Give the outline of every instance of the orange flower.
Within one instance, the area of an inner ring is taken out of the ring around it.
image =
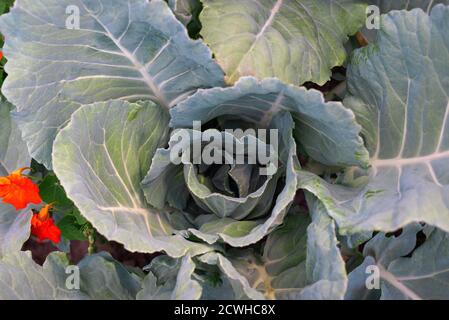
[[[61,230],[54,224],[54,220],[49,216],[49,211],[52,205],[48,204],[42,208],[39,213],[34,213],[31,222],[31,233],[37,237],[41,241],[47,239],[51,240],[56,244],[60,242]]]
[[[30,179],[22,175],[22,172],[30,168],[22,168],[13,172],[9,175],[5,177],[0,177],[0,198],[6,203],[13,205],[15,208],[17,210],[25,208],[29,203],[38,204],[42,202],[42,201],[39,195],[39,191],[38,186],[33,183]]]
[[[3,53],[0,49],[0,61],[3,57]]]
[[[39,195],[39,190],[37,186],[28,178],[23,176],[22,172],[30,168],[22,168],[13,172],[9,175],[5,177],[0,177],[0,198],[2,198],[3,202],[8,203],[14,206],[17,210],[25,208],[29,203],[40,204],[42,201]]]

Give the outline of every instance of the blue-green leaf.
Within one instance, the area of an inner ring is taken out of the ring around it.
[[[145,300],[161,300],[165,299],[182,300],[198,300],[202,294],[202,288],[198,281],[193,278],[193,276],[195,269],[195,264],[190,256],[186,255],[181,259],[171,259],[165,256],[159,257],[154,260],[148,268],[150,272],[145,278],[143,282],[142,289],[138,294],[138,299]]]
[[[65,269],[68,265],[68,261],[64,253],[51,253],[42,267],[32,260],[31,252],[26,252],[18,252],[3,257],[0,261],[0,300],[51,300],[74,299],[88,299],[89,297],[84,293],[77,289],[68,289],[66,285],[67,275]]]
[[[219,63],[226,73],[227,82],[233,84],[242,76],[255,76],[261,79],[267,77],[276,77],[287,83],[300,85],[308,81],[323,84],[330,78],[331,68],[343,64],[346,58],[346,53],[343,46],[344,42],[362,26],[366,18],[365,10],[366,5],[362,1],[354,0],[327,0],[323,1],[309,0],[275,0],[253,1],[227,0],[203,0],[204,9],[199,17],[203,26],[201,33],[206,42],[212,49]]]
[[[211,58],[211,52],[200,40],[194,41],[189,38],[184,27],[175,17],[165,2],[161,0],[45,0],[17,0],[10,13],[0,18],[0,31],[6,38],[4,51],[8,59],[6,70],[9,75],[3,87],[3,93],[17,108],[17,117],[24,138],[33,157],[50,168],[52,143],[59,130],[67,124],[72,113],[84,104],[117,99],[133,101],[149,98],[167,109],[201,87],[219,86],[223,84],[223,73]],[[77,8],[79,12],[79,29],[66,22],[76,18],[76,10],[70,15],[66,13],[67,8]]]
[[[409,11],[396,11],[382,17],[380,34],[377,42],[356,52],[349,66],[348,83],[351,95],[345,99],[345,105],[352,109],[363,128],[362,132],[371,157],[368,183],[362,186],[345,205],[350,210],[345,213],[330,210],[330,214],[335,218],[342,232],[352,232],[368,230],[393,231],[410,223],[422,221],[449,231],[449,91],[449,51],[449,37],[447,32],[449,25],[449,6],[438,5],[434,7],[429,16],[420,9]],[[347,174],[346,183],[355,184],[357,176],[352,177],[353,171]],[[341,192],[339,202],[345,202]]]
[[[405,256],[412,252],[416,245],[417,233],[422,230],[422,226],[418,224],[412,224],[405,227],[398,236],[390,235],[388,236],[384,233],[379,233],[366,243],[363,250],[364,261],[348,275],[348,287],[345,299],[352,300],[368,300],[379,299],[381,295],[381,287],[369,289],[366,285],[369,276],[374,276],[372,267],[381,268],[388,270],[391,263],[400,257]],[[378,279],[380,284],[382,279]]]
[[[368,161],[368,154],[359,135],[360,127],[355,121],[354,114],[338,102],[325,102],[322,94],[315,90],[309,90],[285,84],[274,78],[266,79],[259,81],[252,77],[243,77],[232,87],[201,90],[189,98],[170,110],[172,118],[170,125],[176,128],[193,127],[193,121],[200,121],[204,124],[213,119],[225,116],[237,116],[259,128],[268,128],[276,115],[289,112],[296,124],[295,136],[310,157],[326,165],[353,165],[366,166]]]
[[[107,239],[121,242],[129,251],[152,252],[165,250],[169,255],[180,257],[190,250],[204,252],[209,249],[205,246],[189,242],[180,235],[175,235],[175,230],[169,222],[170,212],[149,207],[140,188],[140,183],[150,166],[152,157],[157,148],[165,145],[168,138],[168,114],[166,110],[151,102],[130,103],[118,100],[83,106],[72,117],[70,124],[59,133],[55,143],[53,155],[54,169],[69,197],[75,204],[85,218]],[[136,115],[135,108],[139,109]]]
[[[100,300],[134,300],[141,286],[141,278],[137,275],[130,272],[119,262],[113,259],[108,252],[102,252],[97,254],[87,256],[78,264],[80,277],[80,289],[88,295],[91,299]]]
[[[245,299],[259,299],[263,298],[272,299],[342,299],[346,290],[347,280],[344,262],[338,249],[334,222],[327,215],[320,201],[310,197],[309,202],[313,218],[311,223],[307,213],[293,211],[284,219],[284,224],[270,234],[263,247],[263,254],[259,255],[253,249],[237,250],[229,250],[225,255],[213,252],[201,256],[199,260],[205,263],[218,265],[225,279],[231,282],[234,292],[233,296],[226,298]]]

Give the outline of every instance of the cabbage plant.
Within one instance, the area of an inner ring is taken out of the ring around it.
[[[5,36],[6,78],[1,90],[0,173],[3,177],[32,162],[42,176],[50,174],[63,197],[54,197],[54,218],[63,235],[57,251],[48,255],[42,267],[33,261],[31,253],[20,250],[30,236],[30,220],[37,208],[31,205],[19,212],[7,203],[0,203],[0,299],[445,299],[449,298],[449,238],[449,97],[449,7],[447,1],[407,1],[392,8],[386,1],[338,0],[272,0],[268,1],[206,0],[16,0],[9,13],[0,16],[0,32]],[[128,252],[161,253],[141,269],[130,268],[106,252],[94,252],[94,247],[76,266],[69,258],[69,241],[85,237],[93,244],[94,234],[123,245]],[[366,34],[367,5],[379,5],[379,29],[374,38]],[[67,285],[67,268],[79,269],[79,286],[74,289]],[[367,287],[368,270],[378,270],[378,285]],[[343,88],[342,100],[335,98],[337,88]],[[41,196],[49,183],[40,182]],[[325,87],[338,81],[335,90]],[[354,45],[356,38],[367,43]]]

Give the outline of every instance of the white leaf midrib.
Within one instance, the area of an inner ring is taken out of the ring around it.
[[[270,11],[270,14],[264,24],[256,35],[251,45],[242,56],[237,65],[233,73],[229,75],[229,78],[233,78],[238,71],[242,63],[251,51],[253,50],[260,39],[265,33],[267,29],[271,26],[276,15],[279,11],[283,3],[283,0],[277,0]]]
[[[448,157],[449,159],[449,150],[441,152],[438,152],[425,156],[409,158],[403,158],[399,159],[395,158],[389,159],[375,159],[371,160],[371,165],[378,168],[381,167],[401,167],[406,165],[421,164],[427,164],[433,161],[442,159]]]
[[[421,164],[426,164],[431,166],[433,161],[442,159],[449,158],[449,150],[440,151],[445,137],[444,134],[447,130],[449,114],[449,101],[448,101],[441,129],[436,148],[434,153],[428,155],[405,158],[401,157],[404,150],[405,141],[407,132],[405,130],[402,144],[401,151],[398,157],[386,159],[380,159],[376,156],[372,158],[370,162],[372,167],[378,168],[383,167],[400,167],[408,165]],[[380,139],[378,142],[378,150],[380,145]]]
[[[167,108],[170,106],[164,95],[147,71],[146,66],[142,64],[135,58],[133,54],[122,45],[119,40],[114,37],[114,36],[98,17],[93,14],[86,8],[84,4],[83,4],[87,13],[96,21],[99,23],[104,30],[106,34],[114,43],[120,50],[127,59],[134,65],[136,69],[141,75],[144,81],[155,96],[157,97],[158,103]]]
[[[435,277],[441,274],[445,273],[449,273],[449,268],[445,268],[447,269],[444,269],[432,272],[427,274],[414,276],[410,276],[398,277],[396,278],[400,281],[415,281]]]
[[[413,291],[398,280],[396,276],[385,269],[382,265],[378,264],[377,265],[380,271],[380,277],[398,290],[403,294],[409,298],[413,300],[422,300],[422,298]]]

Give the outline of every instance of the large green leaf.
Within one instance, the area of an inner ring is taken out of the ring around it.
[[[137,297],[138,300],[169,300],[171,297],[175,285],[173,281],[164,283],[160,285],[157,284],[157,279],[155,275],[150,272],[144,279],[142,283],[142,289],[138,292]]]
[[[347,40],[349,35],[355,34],[365,21],[365,4],[352,0],[265,0],[259,1],[221,0],[204,0],[204,8],[200,16],[203,27],[201,33],[208,45],[212,48],[219,63],[225,71],[227,82],[233,84],[239,77],[251,75],[259,78],[276,77],[288,83],[300,85],[309,80],[322,85],[330,78],[332,68],[343,64],[346,58],[346,53],[343,45]]]
[[[353,165],[366,166],[368,159],[368,154],[359,135],[360,127],[356,124],[354,115],[340,103],[324,101],[322,94],[316,91],[285,84],[274,78],[259,81],[252,77],[243,77],[233,87],[225,88],[202,89],[170,110],[172,118],[170,124],[176,128],[188,128],[193,126],[193,121],[210,122],[211,120],[224,121],[230,126],[236,121],[254,129],[265,128],[279,130],[279,158],[282,163],[280,185],[283,189],[276,199],[275,205],[271,210],[270,217],[264,221],[236,221],[225,219],[203,222],[199,230],[188,230],[208,243],[216,242],[219,238],[234,246],[246,246],[261,239],[276,226],[280,225],[293,200],[297,189],[303,185],[299,161],[296,156],[297,151],[293,133],[302,147],[310,157],[327,165]],[[152,198],[163,196],[157,200],[171,199],[162,195],[168,190],[169,181],[178,181],[166,177],[179,176],[175,173],[161,176],[161,167],[169,165],[167,150],[160,152],[159,157],[147,178],[155,178],[153,187],[145,193]],[[155,193],[156,189],[166,191],[163,193]],[[321,179],[312,173],[307,173],[317,179]],[[281,181],[285,175],[285,182]],[[224,130],[230,127],[224,126]]]
[[[142,290],[137,294],[137,299],[152,300],[183,299],[190,300],[202,299],[203,300],[229,299],[235,295],[230,283],[226,279],[220,278],[219,270],[215,266],[211,266],[205,263],[201,263],[198,259],[193,259],[188,255],[182,258],[172,258],[164,254],[153,259],[149,265],[143,268],[150,272],[143,281],[142,286]]]
[[[399,236],[390,236],[380,233],[367,243],[364,250],[365,261],[349,275],[349,285],[346,299],[385,299],[389,300],[408,299],[447,299],[449,295],[449,234],[435,228],[424,228],[427,238],[423,244],[414,251],[417,241],[417,232],[424,229],[420,224],[412,224],[405,227]],[[369,266],[378,267],[380,279],[380,288],[368,290],[365,284],[367,278],[372,273],[366,271]]]
[[[92,299],[99,300],[131,300],[135,298],[141,286],[141,280],[139,276],[131,273],[120,263],[112,258],[109,253],[101,252],[101,253],[86,256],[78,265],[80,274],[80,289],[84,292]]]
[[[31,257],[31,252],[18,252],[4,257],[0,260],[0,300],[21,300],[78,299],[88,299],[87,295],[77,289],[68,289],[66,286],[67,275],[65,269],[68,265],[68,261],[64,253],[51,253],[42,267],[34,262]]]
[[[395,11],[382,17],[381,28],[377,42],[355,53],[349,66],[349,90],[352,95],[345,99],[345,105],[352,109],[363,128],[362,134],[370,154],[369,182],[354,194],[344,194],[339,190],[331,191],[341,210],[331,208],[331,200],[327,201],[330,214],[335,218],[342,232],[353,232],[367,230],[393,231],[412,222],[423,221],[449,231],[449,93],[449,37],[447,31],[449,27],[449,6],[438,5],[434,7],[430,16],[418,8],[412,11]],[[363,178],[356,180],[358,173],[349,172],[345,180],[348,184],[360,186]],[[347,196],[355,198],[349,200]]]
[[[59,0],[18,0],[10,13],[0,18],[0,31],[6,38],[4,52],[8,59],[6,69],[9,75],[3,87],[3,93],[17,108],[17,116],[23,136],[33,157],[47,166],[51,166],[52,143],[59,130],[67,124],[72,113],[82,105],[112,99],[135,101],[142,99],[150,99],[167,108],[172,106],[200,87],[220,86],[223,82],[223,73],[211,58],[211,53],[201,41],[194,41],[189,38],[183,25],[176,19],[166,3],[161,0]],[[71,18],[65,11],[75,6],[80,10],[80,29],[66,28],[66,20]]]
[[[207,247],[189,242],[179,235],[173,235],[175,231],[169,222],[170,213],[162,210],[158,211],[147,206],[140,186],[140,182],[150,167],[152,157],[157,148],[165,145],[168,138],[168,112],[163,108],[151,102],[130,103],[119,100],[83,106],[72,117],[70,124],[59,133],[55,142],[53,155],[54,169],[68,195],[73,201],[84,217],[88,219],[97,230],[107,238],[124,244],[128,250],[143,252],[165,251],[172,256],[182,256],[189,250],[207,251]]]
[[[220,253],[210,252],[198,258],[203,263],[213,265],[217,265],[223,275],[231,284],[233,290],[232,297],[226,297],[226,299],[246,300],[250,299],[255,300],[265,300],[265,296],[255,288],[251,286],[250,280],[246,278],[244,273],[234,266],[232,262]],[[254,264],[254,260],[253,253],[248,250],[244,250],[237,252],[240,256],[237,255],[233,257],[237,259],[242,258],[248,265],[243,266],[253,271],[257,268],[251,269]]]
[[[167,257],[157,257],[153,263],[153,260],[149,268],[150,272],[145,278],[142,285],[142,289],[138,294],[138,299],[145,300],[164,300],[168,299],[179,300],[198,300],[202,294],[202,287],[192,276],[195,270],[195,264],[190,256],[186,255],[181,259],[170,259]]]
[[[326,165],[355,165],[366,166],[368,161],[368,154],[359,135],[360,131],[360,126],[356,124],[353,113],[338,102],[325,102],[323,96],[320,92],[285,84],[274,78],[265,79],[260,81],[252,77],[243,77],[232,87],[200,90],[188,99],[182,102],[170,110],[172,118],[170,125],[176,128],[184,127],[192,127],[194,121],[201,121],[203,124],[218,117],[229,116],[237,117],[250,123],[256,128],[268,128],[275,116],[281,113],[289,112],[296,124],[295,136],[310,157]]]
[[[200,285],[197,281],[192,279],[192,275],[195,269],[195,265],[192,260],[190,256],[186,255],[182,260],[181,264],[176,281],[176,284],[173,292],[171,298],[177,300],[196,300],[200,298],[202,293],[202,289]]]
[[[369,0],[365,1],[370,5],[376,5],[379,9],[380,13],[387,13],[393,10],[411,10],[416,8],[420,8],[429,14],[431,10],[435,5],[442,4],[449,5],[449,0],[397,0],[393,1],[389,0]],[[375,28],[368,30],[367,28],[363,28],[362,32],[368,41],[371,42],[375,41],[375,40],[379,31]]]
[[[230,250],[226,256],[216,253],[208,253],[200,257],[201,262],[218,265],[223,274],[231,283],[234,290],[234,297],[238,299],[260,299],[264,297],[270,299],[342,299],[346,290],[347,280],[344,264],[337,243],[334,222],[329,218],[320,202],[310,196],[309,203],[313,217],[312,223],[306,213],[292,212],[285,217],[284,224],[269,235],[264,246],[263,254],[259,255],[251,249],[241,250]]]
[[[334,221],[329,217],[324,205],[315,197],[309,194],[306,194],[307,203],[312,217],[312,221],[307,230],[307,249],[306,272],[307,285],[301,293],[301,299],[343,299],[347,286],[347,277],[343,259],[341,255],[336,234],[336,227]]]
[[[30,165],[31,158],[28,153],[26,145],[21,138],[20,133],[15,123],[11,120],[10,113],[12,106],[7,102],[2,99],[0,102],[0,176],[5,176],[19,168],[26,167]],[[0,257],[3,255],[20,251],[23,244],[29,237],[30,233],[30,223],[32,214],[29,208],[17,211],[12,205],[2,203],[0,198]]]
[[[59,252],[53,252],[47,258],[43,267],[34,262],[31,256],[31,252],[24,252],[20,251],[3,257],[0,261],[0,299],[4,300],[11,299],[44,300],[77,299],[93,299],[97,300],[114,299],[135,299],[137,292],[141,289],[141,276],[127,270],[124,266],[112,258],[109,253],[103,252],[84,257],[78,265],[70,265],[65,253]]]
[[[401,257],[407,255],[412,252],[416,245],[417,233],[422,230],[422,226],[418,224],[412,224],[405,227],[398,236],[379,233],[366,243],[363,250],[363,262],[348,275],[348,287],[345,299],[354,300],[379,299],[381,294],[381,287],[377,288],[368,289],[366,285],[369,276],[374,275],[372,270],[368,267],[376,266],[386,271],[392,262]]]
[[[414,252],[411,258],[404,257],[396,260],[391,263],[388,269],[388,274],[395,276],[383,284],[381,299],[428,299],[432,300],[439,299],[448,299],[449,295],[449,234],[435,228],[425,243]]]

